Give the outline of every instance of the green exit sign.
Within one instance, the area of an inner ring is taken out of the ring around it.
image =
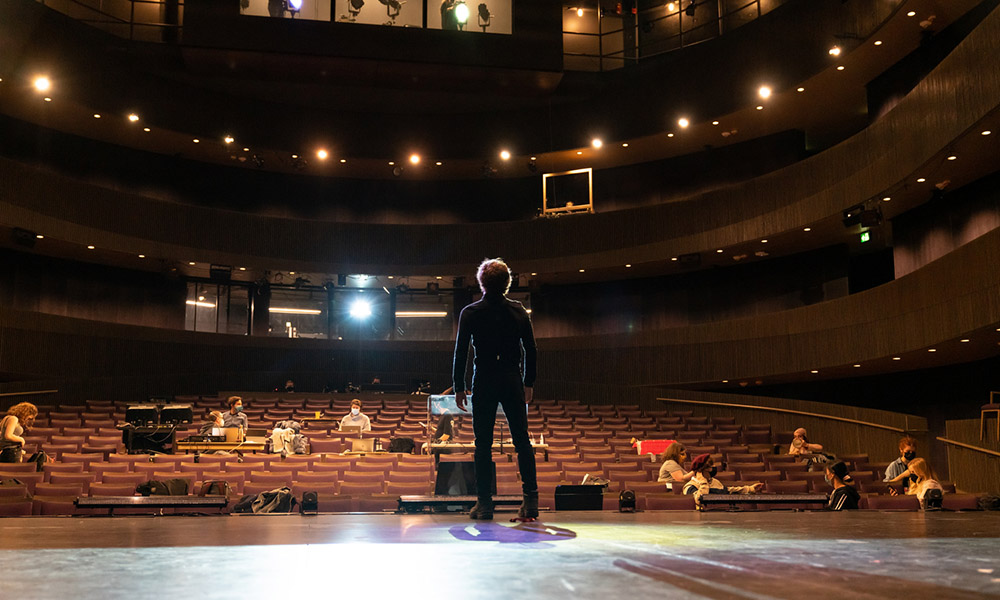
[[[863,243],[868,242],[870,239],[870,232],[867,231],[860,234],[860,241]]]

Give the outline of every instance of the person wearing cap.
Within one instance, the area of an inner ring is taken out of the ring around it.
[[[703,509],[701,498],[706,494],[750,494],[758,492],[764,484],[758,483],[742,486],[726,486],[720,481],[714,478],[717,470],[710,454],[701,454],[693,459],[691,469],[694,474],[684,486],[683,495],[694,495],[697,509]]]
[[[852,482],[847,466],[842,460],[825,467],[825,479],[834,489],[829,498],[827,508],[834,511],[847,510],[854,510],[859,508],[860,495],[850,483]]]
[[[341,430],[345,426],[360,426],[360,431],[371,431],[371,425],[370,418],[361,412],[362,404],[360,399],[354,398],[351,403],[350,413],[344,416],[340,423]]]

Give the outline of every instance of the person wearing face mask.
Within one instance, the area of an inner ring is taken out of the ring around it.
[[[834,489],[829,498],[827,508],[834,511],[847,510],[854,510],[859,508],[860,495],[850,483],[852,481],[846,464],[842,460],[825,467],[825,479]]]
[[[248,426],[248,418],[243,412],[243,407],[242,398],[238,396],[230,396],[226,402],[229,407],[229,411],[223,414],[223,427],[242,427],[245,431]]]
[[[899,440],[899,445],[900,457],[891,463],[890,463],[885,472],[884,482],[891,484],[903,483],[904,488],[908,488],[911,480],[911,473],[908,467],[910,463],[917,457],[916,450],[917,440],[910,436],[905,436]]]
[[[686,449],[684,445],[678,442],[672,442],[661,455],[663,462],[659,472],[657,481],[665,483],[668,490],[673,489],[673,485],[683,485],[689,481],[693,476],[694,472],[685,472],[682,466],[687,457]]]
[[[22,459],[23,449],[25,442],[22,436],[26,430],[30,430],[38,413],[37,406],[27,402],[21,402],[11,407],[0,422],[0,462],[7,463],[20,463]]]
[[[208,420],[201,426],[199,433],[201,435],[224,435],[222,429],[224,426],[224,414],[220,411],[210,411]]]
[[[750,494],[758,492],[764,484],[756,483],[744,486],[726,486],[715,478],[717,470],[710,454],[702,454],[693,459],[691,469],[694,474],[684,486],[683,495],[694,495],[697,509],[703,509],[701,498],[706,494]]]
[[[341,429],[345,426],[360,426],[362,431],[371,431],[371,425],[369,417],[361,412],[362,402],[356,398],[352,400],[350,413],[342,418],[340,425]]]

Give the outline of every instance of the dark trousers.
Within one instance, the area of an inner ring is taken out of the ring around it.
[[[524,402],[524,390],[519,374],[510,376],[475,380],[473,387],[473,427],[475,435],[475,452],[474,456],[478,495],[482,498],[490,498],[492,486],[491,475],[492,450],[498,405],[502,406],[504,411],[517,456],[524,493],[537,493],[536,467],[534,452],[528,435],[526,406]]]

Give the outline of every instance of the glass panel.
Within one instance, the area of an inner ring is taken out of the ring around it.
[[[190,282],[188,286],[188,294],[186,302],[186,322],[185,329],[190,331],[217,332],[218,304],[217,290],[219,286]]]
[[[397,339],[415,340],[454,340],[455,330],[454,296],[450,293],[442,293],[436,295],[401,293],[397,294],[395,327]]]
[[[327,296],[326,292],[321,290],[296,290],[272,288],[269,311],[269,335],[273,337],[285,337],[323,339],[327,338],[328,317]]]
[[[334,302],[332,307],[331,336],[344,339],[389,339],[391,335],[391,316],[390,312],[391,296],[379,288],[374,290],[338,289],[334,291]]]

